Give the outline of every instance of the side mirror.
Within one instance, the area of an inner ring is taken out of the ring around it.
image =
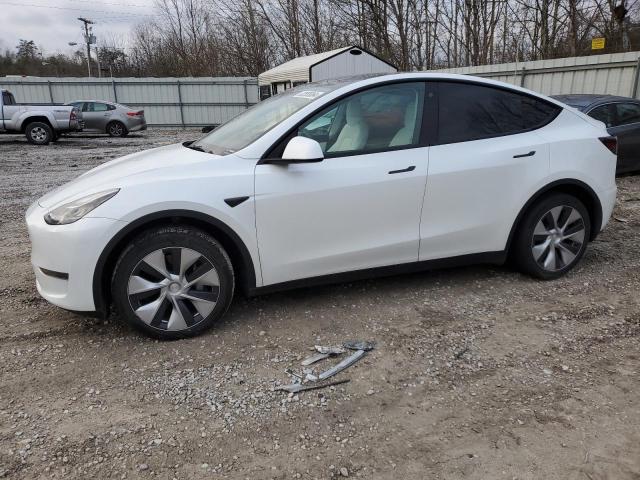
[[[305,137],[296,136],[289,141],[286,146],[281,159],[268,159],[262,163],[280,164],[303,163],[315,163],[320,162],[325,158],[320,145],[317,141]]]

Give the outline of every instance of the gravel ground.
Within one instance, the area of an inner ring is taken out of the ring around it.
[[[64,138],[49,147],[32,147],[22,137],[0,136],[0,269],[0,478],[144,478],[323,479],[349,477],[384,479],[640,479],[640,376],[640,296],[640,177],[621,177],[615,219],[589,249],[580,266],[562,280],[541,283],[502,267],[470,267],[301,290],[249,299],[237,298],[223,323],[199,338],[161,344],[132,331],[113,318],[105,322],[74,315],[47,304],[37,294],[29,261],[29,244],[23,216],[28,205],[46,191],[103,162],[126,153],[197,137],[197,131],[152,131],[122,139],[94,136]],[[334,388],[290,396],[273,389],[278,383],[287,382],[286,367],[297,368],[314,344],[336,345],[347,339],[375,339],[378,348],[338,377],[352,381]]]

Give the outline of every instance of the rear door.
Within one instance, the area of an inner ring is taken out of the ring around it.
[[[537,128],[553,120],[561,109],[554,105],[507,89],[461,81],[457,82],[438,82],[438,128],[436,140],[430,149],[427,185],[420,229],[420,261],[478,253],[502,251],[516,215],[526,200],[528,186],[547,175],[549,170],[549,146],[543,138],[535,132]]]
[[[112,111],[107,104],[100,102],[85,102],[83,109],[83,117],[85,124],[85,129],[94,130],[105,132],[107,123],[111,120]]]
[[[429,149],[425,145],[421,131],[425,87],[423,82],[406,82],[375,87],[351,95],[320,111],[296,129],[295,134],[315,139],[321,144],[325,157],[323,161],[316,163],[281,165],[257,164],[255,177],[256,224],[261,265],[265,285],[305,278],[417,261],[419,248],[419,223],[425,186]]]

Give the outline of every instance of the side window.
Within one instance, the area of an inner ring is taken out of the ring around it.
[[[104,112],[108,110],[109,109],[107,104],[95,102],[92,103],[93,107],[93,111],[96,112]]]
[[[595,108],[588,113],[588,115],[595,119],[605,123],[606,127],[610,127],[614,126],[615,122],[615,114],[613,106],[614,105],[608,104],[602,105]]]
[[[616,126],[621,125],[625,125],[640,122],[640,105],[632,103],[616,103],[617,119]]]
[[[420,132],[424,99],[424,82],[410,82],[376,87],[348,96],[320,112],[299,127],[297,134],[318,141],[326,155],[330,157],[358,153],[376,152],[391,148],[418,146],[420,142]]]
[[[271,86],[269,85],[263,85],[259,87],[259,92],[260,100],[263,100],[270,97],[271,95]]]
[[[439,86],[439,118],[438,143],[442,144],[469,141],[519,133],[541,127],[553,120],[562,111],[560,107],[528,95],[492,87],[461,82],[441,82]]]
[[[6,105],[15,105],[15,99],[11,93],[8,92],[4,92],[2,93],[3,97],[3,104]]]
[[[107,110],[111,111],[116,109],[117,108],[113,105],[108,104],[107,106]]]

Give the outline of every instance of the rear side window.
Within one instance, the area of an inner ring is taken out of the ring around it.
[[[3,104],[6,105],[15,105],[15,100],[12,94],[8,92],[4,92],[2,93],[3,99]]]
[[[588,114],[591,117],[604,123],[605,123],[606,127],[612,127],[615,123],[615,112],[612,104],[606,104],[597,107],[591,110]]]
[[[103,112],[109,110],[107,105],[103,103],[93,102],[89,104],[89,111],[98,112]]]
[[[617,116],[617,120],[616,125],[625,125],[640,122],[640,105],[633,103],[616,103]]]
[[[558,106],[530,96],[498,88],[459,82],[441,82],[439,86],[439,116],[438,143],[442,144],[468,141],[514,134],[540,128],[554,119],[562,109]]]

